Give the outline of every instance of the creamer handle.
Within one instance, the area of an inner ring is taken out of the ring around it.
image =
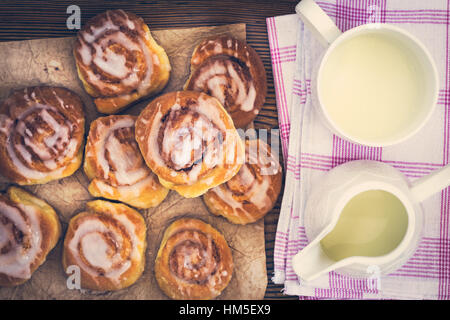
[[[327,46],[333,42],[342,33],[337,27],[328,15],[316,4],[314,0],[301,0],[297,5],[295,9],[296,12],[300,17],[304,23],[310,30],[319,41],[325,46]]]
[[[413,195],[418,202],[422,202],[429,197],[439,192],[449,186],[450,186],[450,164],[444,167],[435,171],[428,175],[418,179],[413,182],[411,189]]]

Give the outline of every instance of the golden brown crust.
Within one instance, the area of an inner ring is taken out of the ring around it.
[[[253,48],[246,43],[226,35],[215,38],[203,40],[194,50],[191,60],[191,73],[189,78],[185,85],[185,90],[191,90],[204,92],[219,99],[231,116],[237,128],[244,128],[255,118],[264,104],[267,91],[267,84],[264,66],[259,56]]]
[[[277,159],[272,155],[270,147],[266,143],[261,140],[246,140],[246,162],[241,168],[237,175],[225,183],[209,190],[203,197],[205,203],[211,213],[225,217],[232,223],[241,224],[245,224],[254,222],[265,216],[273,207],[281,190],[282,180],[282,170]]]
[[[76,94],[69,90],[61,87],[40,86],[14,91],[0,106],[0,173],[13,182],[22,185],[40,184],[72,175],[81,165],[83,149],[85,120],[82,101]]]
[[[44,263],[48,254],[55,246],[61,234],[61,226],[57,214],[48,204],[32,195],[25,190],[15,187],[10,187],[5,195],[0,195],[0,231],[3,239],[0,244],[0,286],[17,286],[27,281],[40,265]],[[18,257],[7,261],[2,257],[14,255]]]
[[[102,197],[123,202],[138,208],[148,208],[157,206],[162,202],[168,193],[168,189],[162,186],[157,178],[145,164],[136,141],[134,128],[136,117],[129,115],[113,115],[98,118],[92,122],[87,140],[84,164],[84,170],[91,181],[88,188],[90,193],[95,197]]]
[[[195,197],[205,193],[208,189],[227,181],[237,173],[244,160],[244,148],[231,119],[218,100],[205,94],[191,91],[181,91],[165,94],[155,99],[141,112],[136,123],[136,139],[146,163],[157,176],[162,184],[170,189],[174,189],[184,197]]]
[[[74,55],[79,77],[88,93],[92,96],[99,112],[110,114],[116,113],[125,108],[133,102],[144,97],[155,94],[162,90],[168,81],[171,69],[169,60],[163,48],[156,43],[143,19],[129,12],[121,10],[109,10],[94,17],[85,24],[78,34],[74,49]]]
[[[233,271],[233,259],[231,250],[222,234],[211,226],[198,219],[186,218],[181,218],[170,225],[165,231],[155,263],[155,276],[161,289],[172,299],[199,300],[206,300],[216,298],[227,286],[231,279]]]
[[[130,286],[140,277],[144,270],[145,264],[146,234],[146,225],[142,216],[136,211],[125,205],[101,200],[96,200],[87,203],[87,211],[78,214],[70,220],[69,226],[64,240],[63,261],[64,270],[73,265],[80,267],[81,281],[81,288],[102,291],[118,290]]]

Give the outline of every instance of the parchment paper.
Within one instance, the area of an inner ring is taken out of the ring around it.
[[[48,202],[58,212],[63,228],[63,235],[56,247],[48,256],[47,261],[36,271],[28,282],[15,288],[0,288],[0,299],[168,299],[159,288],[154,277],[154,262],[163,233],[167,226],[177,218],[184,216],[197,217],[210,224],[223,233],[232,250],[235,267],[232,279],[228,287],[224,290],[219,299],[263,299],[267,283],[266,264],[263,220],[247,226],[230,225],[224,218],[214,216],[208,212],[201,198],[185,199],[172,190],[166,199],[156,208],[148,210],[139,210],[146,220],[148,226],[146,265],[144,273],[138,281],[130,287],[116,292],[99,292],[71,289],[67,289],[67,278],[61,263],[63,238],[70,218],[76,214],[84,210],[86,202],[93,199],[87,191],[88,181],[81,167],[75,174],[70,177],[42,185],[26,187],[29,191]],[[101,115],[96,111],[91,98],[85,93],[77,76],[72,52],[73,38],[58,38],[0,43],[0,100],[6,98],[13,89],[42,84],[64,86],[79,94],[84,101],[88,131],[90,121]],[[221,34],[229,34],[242,40],[246,38],[245,24],[224,25],[225,26],[153,31],[152,34],[160,45],[165,48],[172,66],[171,78],[164,92],[180,90],[188,77],[190,68],[190,57],[195,46],[204,38]],[[137,115],[152,98],[137,103],[122,113]],[[2,177],[0,183],[0,190],[5,190],[9,183]]]

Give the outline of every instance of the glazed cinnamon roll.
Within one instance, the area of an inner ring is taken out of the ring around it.
[[[118,200],[138,208],[148,208],[160,205],[169,191],[159,183],[158,179],[145,164],[135,138],[135,123],[136,117],[129,115],[112,115],[105,117],[97,118],[91,125],[86,145],[84,168],[86,174],[91,181],[88,190],[95,197],[102,197],[114,200]]]
[[[66,88],[41,86],[39,87],[31,87],[15,91],[0,105],[0,173],[11,181],[21,185],[41,184],[72,175],[81,166],[83,149],[85,120],[82,101],[76,94]]]
[[[220,295],[230,282],[233,270],[233,260],[231,251],[223,235],[211,226],[198,219],[182,218],[171,224],[165,231],[155,263],[155,276],[160,287],[166,295],[173,299],[184,300],[205,300],[212,299]]]
[[[74,55],[79,76],[87,92],[92,96],[99,112],[110,114],[116,113],[138,99],[155,94],[162,90],[168,81],[171,67],[169,60],[163,48],[156,43],[143,19],[131,13],[120,10],[110,10],[102,13],[89,20],[85,26],[79,31],[74,48]]]
[[[166,94],[155,99],[141,112],[136,123],[136,138],[143,156],[147,164],[158,177],[161,183],[168,188],[175,190],[184,197],[195,197],[204,193],[209,189],[231,179],[238,171],[244,160],[244,148],[231,119],[218,100],[205,94],[191,91],[181,91]]]
[[[230,222],[237,224],[245,224],[254,222],[265,216],[273,207],[281,190],[282,180],[282,172],[281,167],[278,161],[271,152],[270,148],[266,143],[261,140],[246,140],[246,162],[241,168],[237,175],[225,183],[209,190],[203,197],[204,202],[212,214],[225,216]]]
[[[48,254],[55,246],[61,234],[61,226],[57,214],[48,204],[32,195],[24,190],[16,187],[10,187],[5,194],[0,195],[0,286],[14,286],[22,284],[28,280],[40,265],[44,263]]]
[[[80,267],[81,287],[85,289],[104,291],[118,290],[132,285],[141,275],[144,269],[145,263],[146,235],[146,225],[142,216],[136,211],[125,205],[101,200],[96,200],[87,203],[87,211],[78,214],[70,220],[64,242],[63,261],[64,270],[68,270],[68,266],[76,266]]]
[[[204,92],[212,96],[216,97],[230,114],[236,127],[243,128],[247,126],[258,114],[265,101],[267,89],[266,76],[264,66],[259,56],[254,49],[244,42],[228,36],[219,36],[221,37],[203,40],[194,50],[191,60],[191,73],[189,78],[185,85],[185,90],[191,90]]]

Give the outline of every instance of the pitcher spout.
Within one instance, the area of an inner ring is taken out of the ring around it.
[[[319,241],[314,241],[308,245],[303,249],[296,254],[292,259],[292,266],[296,274],[302,279],[306,281],[311,281],[317,278],[321,275],[329,272],[337,268],[345,265],[345,261],[342,260],[338,262],[328,257],[322,248]]]

